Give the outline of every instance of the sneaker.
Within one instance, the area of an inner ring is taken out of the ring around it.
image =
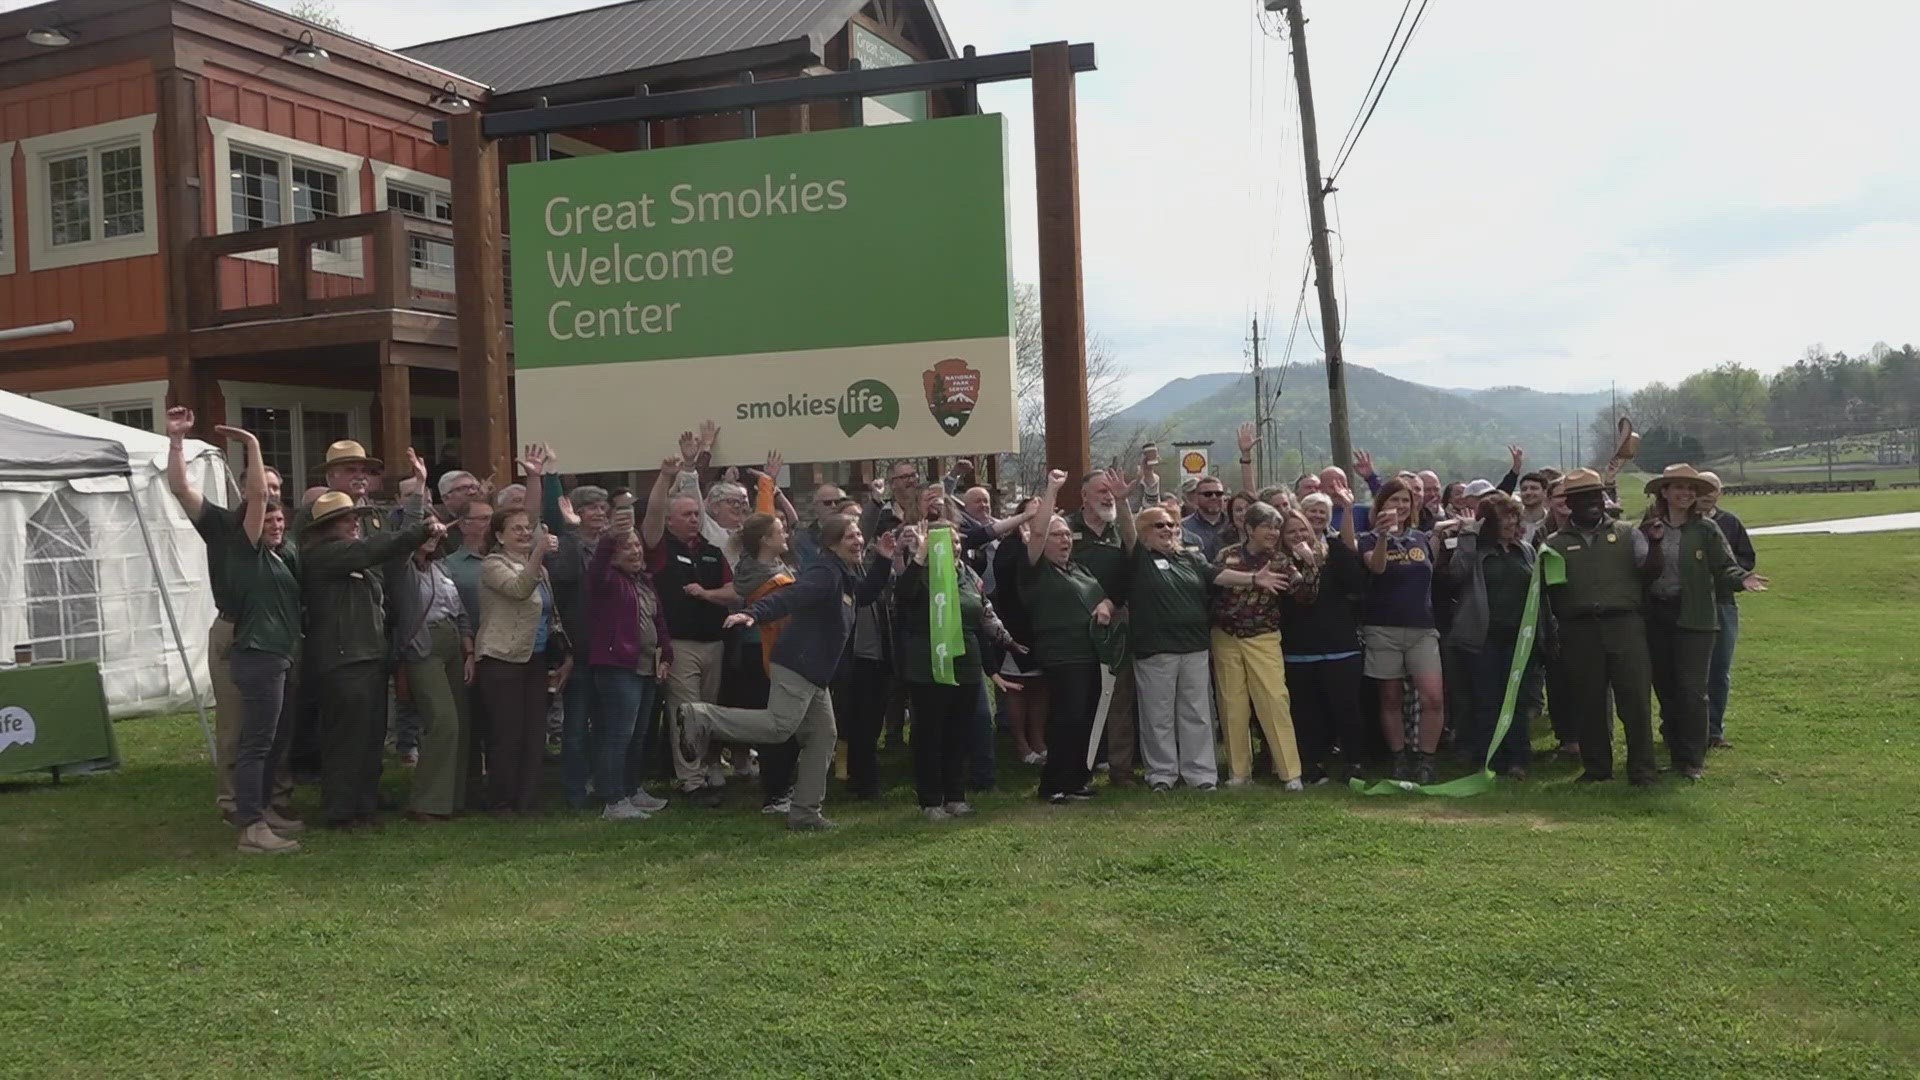
[[[1304,791],[1305,787],[1303,780],[1296,778],[1285,783],[1284,790],[1291,792],[1299,792]],[[1327,781],[1323,775],[1316,783],[1324,783]]]
[[[1210,793],[1217,790],[1217,785],[1212,782],[1203,782],[1194,786],[1196,791],[1206,793]]]
[[[1071,801],[1088,801],[1096,798],[1096,792],[1090,787],[1082,787],[1082,788],[1062,793],[1065,798]]]
[[[650,814],[656,813],[668,807],[669,800],[655,796],[641,788],[636,790],[626,799],[632,805]]]
[[[1050,805],[1057,806],[1063,806],[1068,803],[1068,799],[1065,793],[1057,792],[1050,794],[1043,794],[1039,796],[1042,801]]]
[[[942,823],[952,820],[952,816],[943,807],[937,806],[922,807],[922,816],[930,823]]]
[[[791,799],[783,798],[764,804],[761,810],[762,815],[785,815],[791,813]]]
[[[1704,770],[1699,767],[1687,767],[1680,770],[1680,774],[1683,779],[1692,782],[1697,782],[1704,779]]]
[[[950,817],[958,818],[974,814],[975,810],[970,804],[964,801],[954,801],[945,803],[943,808]]]
[[[1044,764],[1045,759],[1044,755],[1031,751],[1022,756],[1022,763],[1029,766],[1036,766]]]
[[[794,810],[789,813],[787,824],[788,830],[822,832],[837,828],[836,824],[822,815],[818,810]]]
[[[651,816],[649,812],[633,804],[630,800],[624,799],[607,803],[601,816],[604,821],[629,821],[646,820]]]
[[[1172,788],[1170,784],[1163,782],[1155,782],[1150,787],[1150,793],[1162,794],[1171,792]]]
[[[1733,744],[1724,738],[1717,738],[1709,741],[1708,748],[1712,750],[1730,750],[1734,748]]]
[[[304,831],[306,827],[305,823],[298,819],[284,816],[269,808],[262,811],[262,819],[274,833],[284,837],[295,835]]]
[[[1242,788],[1251,787],[1253,782],[1250,777],[1243,777],[1241,778],[1231,778],[1225,782],[1225,786],[1229,788]]]
[[[262,819],[244,829],[238,841],[238,851],[242,854],[286,854],[299,851],[301,846],[297,841],[284,838],[276,834]]]

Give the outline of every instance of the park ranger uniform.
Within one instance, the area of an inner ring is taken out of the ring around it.
[[[1612,722],[1606,703],[1609,688],[1626,735],[1628,779],[1637,784],[1652,783],[1657,775],[1651,716],[1651,666],[1642,614],[1644,570],[1650,553],[1645,535],[1630,525],[1603,517],[1599,526],[1586,531],[1570,524],[1547,539],[1546,546],[1564,560],[1566,582],[1549,586],[1546,591],[1559,626],[1559,658],[1575,709],[1584,771],[1582,780],[1606,780],[1613,775]],[[1599,475],[1582,468],[1569,474],[1564,484],[1567,494],[1602,489]]]

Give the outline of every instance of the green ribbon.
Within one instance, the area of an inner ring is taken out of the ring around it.
[[[1403,792],[1446,797],[1466,797],[1490,791],[1495,783],[1495,774],[1491,768],[1491,761],[1509,731],[1518,696],[1531,655],[1536,634],[1542,583],[1549,561],[1558,562],[1558,553],[1547,546],[1536,561],[1508,676],[1506,690],[1494,733],[1480,771],[1451,781],[1430,785],[1422,785],[1409,781],[1383,780],[1369,785],[1357,778],[1349,781],[1351,790],[1363,795],[1389,795]],[[1564,567],[1562,563],[1558,579],[1564,583]]]
[[[946,685],[957,685],[955,658],[965,652],[964,639],[960,623],[960,602],[953,530],[941,524],[928,532],[927,562],[929,577],[929,625],[932,674],[935,682]]]

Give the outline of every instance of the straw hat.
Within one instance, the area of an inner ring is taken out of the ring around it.
[[[1588,491],[1604,491],[1604,481],[1597,471],[1587,468],[1577,468],[1566,474],[1560,481],[1563,495],[1571,495]]]
[[[318,498],[312,505],[312,517],[303,527],[303,532],[308,531],[340,517],[357,512],[370,512],[372,508],[356,504],[353,497],[346,493],[329,491]]]
[[[1666,486],[1677,483],[1690,484],[1698,493],[1711,494],[1717,487],[1711,480],[1704,477],[1690,465],[1685,463],[1677,463],[1666,467],[1661,476],[1654,478],[1647,483],[1644,490],[1648,495],[1653,495]]]
[[[352,440],[342,440],[333,443],[327,448],[323,462],[316,471],[323,473],[334,466],[348,464],[363,464],[375,471],[384,471],[384,463],[379,459],[368,456],[362,444]]]

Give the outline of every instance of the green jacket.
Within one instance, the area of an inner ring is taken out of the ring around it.
[[[406,504],[400,525],[354,541],[309,538],[300,550],[306,637],[304,651],[310,674],[322,674],[356,662],[387,659],[387,622],[382,565],[410,553],[425,541],[427,530],[422,503],[415,498]]]
[[[1676,626],[1685,630],[1712,632],[1718,629],[1718,600],[1721,589],[1726,588],[1738,592],[1748,572],[1735,560],[1728,542],[1720,527],[1709,518],[1695,517],[1681,528],[1680,605]],[[1649,580],[1657,574],[1660,544],[1654,543],[1652,549]]]

